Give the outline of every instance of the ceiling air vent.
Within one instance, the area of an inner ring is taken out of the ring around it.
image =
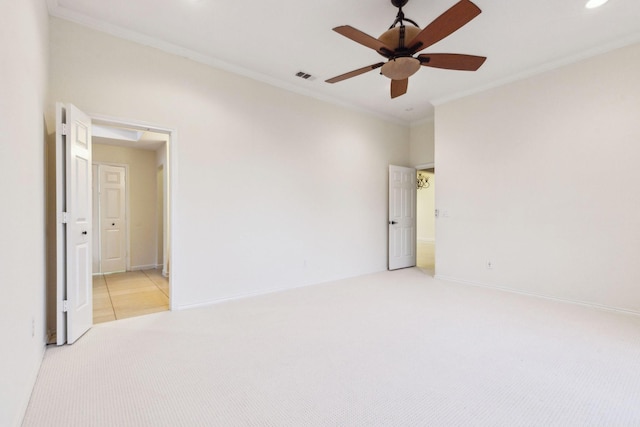
[[[296,73],[296,76],[306,80],[312,81],[316,79],[315,77],[308,73],[301,71],[300,71]]]

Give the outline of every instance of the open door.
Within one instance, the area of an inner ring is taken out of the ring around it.
[[[392,270],[416,266],[416,169],[390,165],[389,170],[389,232],[388,269]]]
[[[56,103],[56,192],[58,221],[57,240],[57,263],[58,267],[57,288],[57,344],[73,343],[91,327],[93,322],[92,283],[92,205],[91,118],[70,104],[65,105]]]

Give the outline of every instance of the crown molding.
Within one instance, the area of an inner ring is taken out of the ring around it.
[[[433,112],[432,114],[422,119],[416,120],[411,122],[410,125],[411,128],[417,127],[428,123],[434,123],[435,121],[435,115]]]
[[[640,32],[629,36],[589,49],[577,54],[551,61],[544,64],[521,73],[516,73],[469,90],[460,92],[433,100],[432,105],[437,106],[478,93],[482,92],[508,84],[522,80],[556,69],[588,59],[598,55],[602,54],[634,44],[640,43]]]
[[[98,20],[67,9],[59,5],[57,0],[46,0],[50,16],[75,23],[91,29],[142,45],[160,50],[164,52],[189,59],[202,64],[263,83],[284,90],[364,114],[399,125],[410,126],[409,121],[375,111],[303,88],[292,84],[218,59],[184,47]]]

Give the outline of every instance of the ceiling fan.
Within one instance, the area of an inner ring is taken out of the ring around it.
[[[461,0],[421,30],[415,22],[405,17],[402,8],[410,0],[391,0],[392,4],[399,9],[395,20],[388,30],[377,39],[346,24],[332,29],[338,33],[354,41],[374,50],[387,59],[387,62],[380,62],[325,80],[329,83],[334,83],[354,77],[375,69],[381,68],[381,74],[391,79],[391,99],[406,94],[408,86],[408,78],[419,70],[423,66],[454,70],[477,71],[487,58],[479,56],[447,53],[421,54],[414,57],[416,53],[447,37],[465,25],[481,13],[480,9],[469,0]],[[405,21],[412,25],[405,26]]]

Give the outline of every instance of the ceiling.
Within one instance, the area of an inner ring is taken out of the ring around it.
[[[433,115],[433,105],[619,47],[640,41],[640,0],[613,0],[598,9],[585,9],[585,0],[474,0],[483,13],[452,35],[427,49],[421,53],[459,53],[487,56],[489,60],[476,72],[452,71],[424,67],[410,79],[408,94],[390,100],[388,79],[375,71],[335,84],[327,84],[325,79],[384,60],[375,52],[330,30],[335,26],[348,24],[376,38],[391,25],[397,12],[389,0],[328,0],[309,2],[290,0],[271,1],[259,0],[107,0],[47,0],[51,15],[74,21],[123,37],[188,57],[289,90],[373,113],[405,123],[420,121]],[[406,16],[424,27],[458,0],[410,0],[403,9]],[[299,70],[317,78],[305,80],[295,76]]]

